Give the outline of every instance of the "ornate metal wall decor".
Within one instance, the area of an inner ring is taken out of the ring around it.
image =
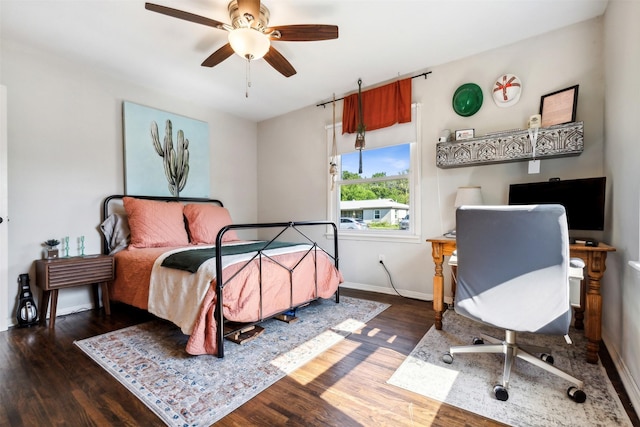
[[[533,159],[533,151],[527,129],[485,135],[461,141],[443,142],[437,143],[436,158],[436,166],[442,168],[449,168],[518,161],[527,161]],[[535,153],[536,159],[580,155],[584,149],[583,122],[574,122],[545,128],[540,128]]]

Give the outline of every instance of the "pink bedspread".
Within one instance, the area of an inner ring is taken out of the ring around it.
[[[322,251],[310,253],[300,261],[301,256],[299,252],[275,256],[279,264],[262,258],[263,296],[261,300],[258,279],[259,261],[255,260],[247,267],[241,269],[243,264],[237,264],[224,268],[223,280],[233,279],[223,287],[223,308],[225,319],[238,322],[254,322],[316,298],[330,298],[344,279],[329,257]],[[158,248],[138,249],[132,248],[116,253],[115,258],[116,278],[110,290],[111,299],[132,305],[142,309],[148,310],[149,284],[152,267],[157,257],[168,250],[176,248]],[[217,324],[214,317],[216,302],[216,280],[213,278],[201,305],[192,309],[198,311],[196,322],[187,344],[186,351],[191,354],[217,354]],[[281,266],[291,267],[298,264],[292,274],[293,296],[290,291],[290,272]],[[317,291],[315,278],[316,274],[314,262],[315,253],[318,257],[317,268]]]

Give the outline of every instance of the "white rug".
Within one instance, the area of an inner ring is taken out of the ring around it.
[[[472,339],[482,333],[502,339],[505,333],[472,321],[451,311],[446,311],[442,330],[430,329],[390,379],[388,383],[495,420],[515,426],[632,426],[630,421],[601,363],[591,365],[585,361],[586,342],[581,331],[570,331],[574,345],[567,345],[564,338],[529,334],[519,334],[518,342],[551,347],[555,366],[584,381],[587,400],[581,405],[567,398],[566,391],[572,384],[521,360],[517,360],[511,375],[508,399],[505,403],[494,398],[493,386],[501,382],[504,356],[495,354],[456,354],[451,365],[444,363],[441,358],[451,345],[467,345],[472,343]]]
[[[333,299],[315,302],[298,311],[299,321],[289,324],[276,320],[264,321],[265,332],[253,341],[241,345],[225,342],[225,356],[222,360],[214,356],[190,356],[184,350],[188,338],[175,326],[167,322],[156,320],[76,342],[75,344],[125,386],[168,425],[179,426],[208,426],[234,410],[266,388],[355,331],[364,327],[365,323],[390,306],[386,304],[342,296],[338,305]]]

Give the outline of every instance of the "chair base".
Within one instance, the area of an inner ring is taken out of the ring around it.
[[[474,339],[474,345],[451,347],[448,353],[444,354],[442,360],[449,364],[453,362],[453,354],[462,353],[501,353],[505,355],[505,359],[502,382],[494,387],[494,392],[498,400],[507,400],[510,377],[511,370],[516,358],[522,359],[570,382],[576,387],[570,387],[567,392],[568,396],[578,403],[582,403],[586,398],[585,393],[581,390],[583,386],[583,382],[552,365],[553,359],[549,354],[550,350],[546,348],[537,346],[519,345],[516,340],[516,332],[508,330],[505,333],[505,340],[501,341],[493,337],[482,335],[483,340],[487,341],[492,344],[483,344]],[[541,353],[542,357],[537,357],[532,353]]]

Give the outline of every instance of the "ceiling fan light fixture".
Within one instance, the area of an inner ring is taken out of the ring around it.
[[[269,50],[270,46],[270,41],[267,35],[261,32],[251,28],[237,28],[230,32],[229,31],[228,40],[235,53],[242,57],[251,60],[261,59]]]

